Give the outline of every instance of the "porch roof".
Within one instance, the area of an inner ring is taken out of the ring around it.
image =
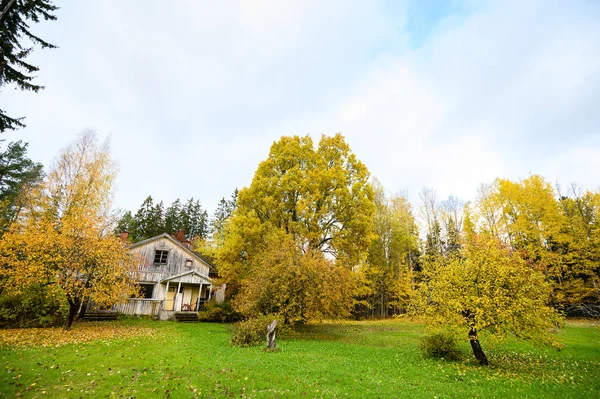
[[[166,278],[161,280],[160,283],[164,283],[169,282],[200,284],[208,284],[213,285],[210,279],[203,276],[195,270],[190,271],[186,272]]]

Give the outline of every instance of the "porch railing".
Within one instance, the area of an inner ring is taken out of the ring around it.
[[[156,299],[152,299],[130,298],[127,302],[116,305],[117,311],[124,314],[133,315],[148,315],[157,316],[161,308],[162,300]]]

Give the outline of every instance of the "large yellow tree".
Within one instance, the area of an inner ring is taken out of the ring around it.
[[[75,143],[63,150],[44,182],[39,196],[26,213],[25,217],[13,224],[0,243],[0,253],[2,257],[2,289],[8,293],[19,293],[33,285],[56,285],[62,290],[68,302],[69,308],[67,327],[71,325],[84,300],[91,298],[98,305],[107,306],[120,302],[137,291],[130,274],[136,264],[118,238],[111,234],[110,208],[115,171],[115,167],[110,155],[107,143],[100,145],[93,132],[84,132]]]
[[[238,195],[237,208],[227,223],[215,255],[218,261],[223,278],[234,295],[239,288],[241,296],[234,301],[240,309],[257,309],[249,302],[256,301],[252,295],[243,293],[255,292],[256,280],[264,281],[273,274],[262,271],[291,262],[296,265],[308,256],[312,259],[306,262],[318,276],[316,280],[346,282],[341,276],[364,260],[372,237],[373,193],[369,181],[369,172],[351,151],[343,136],[338,134],[331,137],[323,136],[316,147],[310,137],[283,137],[272,145],[268,158],[260,163],[250,186],[241,190]],[[273,251],[272,236],[276,236],[291,251],[288,240],[292,239],[294,256],[278,260]],[[324,289],[324,293],[334,300],[335,290],[346,292],[346,287],[338,286]],[[343,306],[349,310],[353,302],[345,299]],[[275,312],[279,311],[276,306],[260,307]],[[340,315],[336,312],[326,312],[323,317]],[[338,274],[341,278],[328,280],[330,274]],[[334,308],[323,305],[324,310]],[[300,289],[309,289],[305,284]]]

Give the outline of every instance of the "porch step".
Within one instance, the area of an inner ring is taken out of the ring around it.
[[[117,320],[119,314],[115,313],[108,313],[91,312],[93,313],[86,312],[82,320],[87,321],[108,321]]]
[[[176,321],[181,322],[197,322],[198,320],[198,313],[196,312],[176,312],[174,316]]]

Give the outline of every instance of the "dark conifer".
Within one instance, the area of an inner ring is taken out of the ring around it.
[[[37,23],[41,20],[56,20],[54,12],[58,9],[51,0],[0,0],[0,88],[11,84],[22,90],[38,91],[44,87],[33,83],[34,73],[40,69],[24,60],[32,51],[34,45],[38,45],[42,48],[54,48],[56,47],[30,32],[29,22]],[[10,117],[0,108],[0,133],[9,130],[14,130],[24,126],[23,117]]]

